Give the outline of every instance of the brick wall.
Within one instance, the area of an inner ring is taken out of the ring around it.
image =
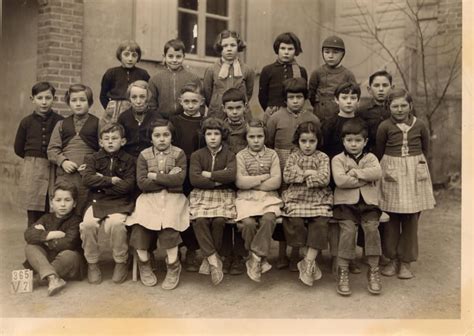
[[[81,82],[82,66],[82,48],[84,24],[84,15],[83,0],[41,0],[40,4],[38,20],[38,43],[37,76],[38,81],[44,80],[49,81],[57,88],[57,95],[58,103],[54,105],[56,109],[63,114],[68,114],[68,109],[64,102],[64,93],[71,84]]]

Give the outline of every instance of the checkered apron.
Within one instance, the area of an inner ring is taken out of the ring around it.
[[[399,157],[384,155],[380,163],[382,168],[383,174],[380,183],[380,190],[379,205],[382,211],[400,213],[414,213],[433,208],[435,204],[433,193],[431,180],[426,159],[423,154],[418,155]]]
[[[231,189],[199,189],[193,189],[189,197],[190,203],[190,212],[191,220],[202,217],[205,218],[222,217],[230,219],[236,219],[235,196],[235,191]]]

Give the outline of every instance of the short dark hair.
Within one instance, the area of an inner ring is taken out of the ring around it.
[[[391,85],[392,83],[392,75],[385,70],[380,70],[375,72],[369,76],[369,85],[370,87],[372,83],[376,77],[386,77],[389,81]]]
[[[243,51],[246,47],[245,43],[238,33],[235,31],[228,30],[224,30],[217,35],[214,45],[214,49],[219,55],[222,51],[222,41],[223,39],[231,37],[236,39],[238,48],[237,49],[238,53],[239,52]]]
[[[273,47],[275,54],[278,54],[279,48],[281,43],[290,44],[292,44],[295,48],[295,56],[297,56],[301,53],[303,52],[300,39],[292,32],[286,32],[277,36],[274,42]]]
[[[259,128],[263,129],[264,133],[265,139],[267,138],[267,130],[265,126],[265,123],[261,120],[256,119],[252,119],[246,124],[245,133],[245,138],[250,128]]]
[[[317,149],[321,148],[322,144],[322,133],[319,124],[316,123],[312,121],[306,121],[308,122],[303,122],[299,124],[293,136],[293,140],[292,142],[298,147],[300,135],[306,133],[311,133],[315,134],[318,143],[317,144]]]
[[[361,94],[361,90],[359,85],[353,82],[344,82],[337,87],[334,94],[335,98],[339,98],[340,93],[341,94],[356,94],[358,99],[360,99]]]
[[[172,48],[176,51],[182,51],[184,56],[185,52],[185,50],[186,48],[183,41],[179,39],[170,39],[172,40],[167,41],[164,46],[164,55],[166,55],[167,51],[171,48]]]
[[[170,130],[172,137],[172,142],[175,140],[176,130],[172,122],[168,120],[159,118],[152,121],[147,131],[148,135],[149,136],[147,137],[151,139],[153,132],[154,128],[159,127],[166,127]]]
[[[350,134],[353,135],[362,135],[366,140],[368,137],[368,127],[366,123],[366,122],[359,118],[351,118],[345,122],[342,128],[340,136],[343,140],[345,136]]]
[[[227,139],[229,131],[222,120],[214,117],[211,117],[204,120],[201,126],[201,134],[204,139],[205,135],[205,134],[207,130],[219,130],[221,133],[222,141],[228,140]]]
[[[286,79],[283,83],[283,91],[286,102],[288,92],[289,93],[301,93],[303,94],[305,99],[306,99],[308,95],[308,91],[307,84],[305,79],[301,77],[297,77],[299,78],[292,78]]]
[[[102,138],[102,135],[106,133],[110,133],[118,131],[122,139],[123,138],[125,137],[125,130],[123,126],[119,123],[114,122],[112,123],[107,123],[101,127],[100,131],[99,132],[99,138]]]
[[[187,92],[189,92],[201,95],[202,96],[204,96],[203,89],[201,85],[195,82],[188,82],[181,88],[180,92],[180,96]]]
[[[227,90],[223,93],[222,100],[222,104],[225,105],[225,103],[232,101],[233,102],[243,101],[244,105],[247,102],[246,95],[240,90],[236,88],[231,88]]]
[[[93,102],[93,94],[91,88],[85,85],[81,84],[74,84],[69,87],[65,94],[65,101],[69,106],[70,101],[70,97],[72,93],[85,92],[88,101],[89,107],[92,106]]]
[[[53,199],[56,193],[56,191],[60,190],[64,191],[68,191],[71,193],[71,197],[76,201],[78,196],[78,190],[76,186],[70,182],[62,180],[55,183],[53,187],[52,192],[49,199]]]
[[[135,52],[139,55],[138,56],[137,62],[141,61],[142,52],[140,47],[136,41],[132,40],[123,40],[119,45],[116,51],[116,57],[120,62],[121,60],[121,53],[125,50],[129,49],[130,51]]]
[[[390,90],[385,101],[385,103],[388,109],[390,106],[392,101],[399,98],[405,98],[407,102],[411,104],[413,109],[413,99],[409,92],[402,88],[398,88]]]
[[[53,96],[55,95],[56,90],[54,86],[51,83],[44,81],[40,82],[39,82],[34,85],[33,86],[31,90],[32,94],[33,97],[38,94],[42,92],[50,90]]]

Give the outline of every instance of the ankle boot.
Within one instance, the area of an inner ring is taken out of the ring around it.
[[[343,296],[347,296],[351,295],[351,292],[349,280],[349,268],[346,266],[342,267],[340,266],[338,267],[337,284],[337,293]]]
[[[379,267],[370,267],[368,270],[367,274],[368,282],[368,291],[373,294],[377,294],[376,295],[381,293],[381,281],[380,276]]]
[[[164,289],[169,290],[176,288],[179,282],[180,273],[182,268],[181,269],[181,264],[179,259],[176,260],[173,264],[169,264],[168,262],[168,258],[166,256],[166,263],[167,271],[166,276],[163,282],[161,287]]]

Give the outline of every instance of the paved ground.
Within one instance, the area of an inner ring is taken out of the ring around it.
[[[304,285],[297,279],[297,273],[291,273],[287,270],[273,270],[264,276],[263,281],[259,284],[253,282],[245,276],[226,276],[218,287],[212,286],[208,277],[202,275],[183,272],[179,287],[172,291],[162,290],[160,286],[148,288],[130,280],[121,285],[114,285],[110,279],[113,265],[110,260],[110,251],[104,254],[104,282],[97,286],[89,285],[86,281],[69,283],[67,288],[57,296],[48,298],[44,287],[36,288],[33,293],[13,295],[9,293],[10,271],[21,268],[23,258],[23,245],[24,215],[0,205],[0,256],[2,272],[0,276],[1,317],[113,317],[206,318],[340,318],[451,319],[460,318],[461,226],[461,209],[459,193],[443,192],[438,198],[438,207],[422,215],[420,226],[420,259],[413,267],[416,277],[410,281],[383,277],[383,293],[379,296],[372,296],[366,291],[365,266],[362,274],[350,276],[354,294],[348,298],[337,295],[333,278],[329,272],[329,258],[325,256],[322,279],[311,288]],[[160,281],[164,278],[163,266],[161,262],[158,277]]]

